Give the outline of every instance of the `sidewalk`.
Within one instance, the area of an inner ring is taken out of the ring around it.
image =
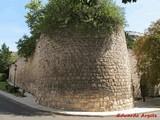
[[[81,112],[65,111],[54,109],[46,107],[40,105],[35,102],[35,97],[30,94],[26,92],[25,95],[27,97],[17,97],[13,95],[6,92],[0,91],[0,94],[8,98],[8,99],[12,99],[13,101],[18,102],[22,104],[26,105],[32,108],[38,109],[51,112],[57,114],[65,115],[80,116],[98,116],[96,117],[101,116],[116,116],[118,114],[135,114],[152,112],[156,111],[160,111],[160,97],[158,98],[148,98],[147,97],[146,102],[139,101],[135,101],[135,105],[136,107],[132,109],[119,111],[109,112]]]

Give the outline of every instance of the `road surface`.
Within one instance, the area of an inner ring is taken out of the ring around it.
[[[29,107],[16,102],[2,95],[0,95],[0,120],[160,120],[160,111],[148,113],[143,114],[139,114],[134,116],[133,115],[129,117],[124,116],[114,117],[92,117],[74,116],[70,116],[56,115],[52,113],[47,112],[35,109]]]
[[[15,115],[30,116],[41,115],[45,115],[47,112],[35,109],[29,107],[16,102],[2,95],[0,95],[0,115],[3,114],[3,115],[10,114]]]

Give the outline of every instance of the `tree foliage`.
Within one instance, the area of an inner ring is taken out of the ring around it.
[[[0,73],[2,73],[6,71],[9,67],[9,66],[11,63],[11,52],[9,51],[9,47],[7,47],[5,43],[1,46],[0,53]]]
[[[42,6],[41,1],[39,0],[31,0],[31,2],[25,6],[29,9],[29,11],[26,16],[27,21],[26,21],[31,31],[31,36],[28,36],[24,35],[17,43],[18,50],[18,54],[25,57],[26,58],[30,57],[34,52],[37,40],[39,39],[41,34],[46,34],[44,35],[51,36],[55,30],[62,30],[65,28],[72,30],[74,32],[84,33],[84,35],[91,35],[91,36],[96,34],[99,35],[110,35],[111,33],[116,31],[119,27],[119,26],[123,26],[125,20],[124,19],[123,9],[115,5],[116,4],[111,1],[113,0],[49,0],[48,4],[46,6]]]
[[[31,0],[30,3],[25,6],[25,7],[30,10],[29,11],[26,16],[25,16],[27,20],[26,22],[28,25],[28,26],[30,29],[31,36],[24,35],[17,43],[18,53],[18,55],[22,57],[22,56],[28,59],[34,52],[37,40],[40,38],[41,33],[40,26],[43,20],[43,12],[44,14],[43,9],[44,11],[42,4],[41,5],[41,0]]]
[[[126,3],[131,2],[129,3],[133,2],[136,2],[138,0],[122,0],[123,3]]]
[[[160,64],[160,20],[154,22],[148,29],[144,36],[141,37],[136,41],[134,49],[135,53],[137,57],[137,61],[138,61],[137,65],[139,76],[140,74],[141,83],[144,84],[156,85],[160,83],[160,70],[159,72]]]
[[[58,29],[68,28],[73,30],[87,34],[95,34],[99,35],[101,34],[105,35],[109,34],[110,36],[111,32],[116,31],[118,27],[123,25],[124,21],[123,10],[119,7],[114,4],[111,0],[92,0],[87,2],[87,0],[59,0],[49,0],[49,2],[46,6],[46,11],[43,24],[41,25],[43,26],[42,31],[46,34],[52,34],[52,32]]]
[[[24,35],[23,38],[19,39],[18,43],[17,41],[18,46],[17,44],[18,51],[18,55],[22,57],[22,56],[26,58],[27,59],[33,54],[35,49],[36,43],[36,41],[39,37],[33,35],[29,37],[30,36]]]
[[[129,49],[133,49],[134,44],[135,42],[133,38],[134,37],[130,37],[132,36],[126,31],[125,30],[125,34],[127,45],[128,50]]]

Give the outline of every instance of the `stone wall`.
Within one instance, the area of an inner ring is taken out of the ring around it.
[[[128,51],[129,53],[130,63],[131,73],[131,77],[134,89],[134,98],[136,99],[141,98],[140,83],[140,79],[138,75],[136,67],[137,61],[133,50],[129,49]],[[160,83],[159,85],[153,86],[148,87],[147,96],[150,97],[150,96],[155,97],[153,96],[157,97],[155,96],[160,96]]]
[[[131,75],[131,79],[133,84],[134,97],[135,99],[140,98],[141,98],[140,83],[140,77],[139,79],[136,67],[137,61],[133,50],[129,49],[128,50],[130,62]]]
[[[17,71],[16,84],[21,87],[30,92],[36,96],[36,101],[42,105],[54,108],[69,110],[92,111],[114,111],[126,109],[129,109],[133,107],[133,96],[131,78],[129,63],[128,53],[124,33],[122,29],[118,33],[106,38],[95,36],[94,37],[77,35],[77,34],[67,30],[65,31],[58,31],[54,33],[52,39],[42,36],[37,44],[35,53],[26,63],[23,58],[18,59],[16,63],[18,67],[17,66]],[[14,65],[11,65],[10,70],[10,80],[13,81],[14,71]]]

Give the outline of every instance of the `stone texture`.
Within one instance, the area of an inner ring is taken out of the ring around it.
[[[129,49],[128,51],[130,60],[131,75],[131,79],[133,84],[134,98],[137,99],[141,98],[140,83],[140,79],[137,72],[136,66],[137,62],[136,57],[133,50]],[[157,84],[159,85],[149,87],[147,92],[147,96],[151,97],[149,96],[151,96],[155,97],[153,96],[160,96],[160,84]]]
[[[138,75],[136,67],[137,61],[133,50],[130,49],[128,50],[130,62],[131,74],[131,79],[133,84],[134,98],[136,99],[137,98],[141,98],[140,83],[140,79]]]
[[[37,44],[35,53],[26,63],[23,58],[19,58],[16,63],[18,67],[17,71],[16,84],[21,87],[30,92],[36,96],[36,101],[41,104],[45,106],[61,109],[67,110],[94,111],[114,111],[126,109],[129,109],[133,107],[133,96],[131,78],[129,62],[128,53],[124,33],[122,29],[117,33],[114,34],[109,37],[104,38],[96,36],[92,37],[88,36],[85,37],[68,30],[64,31],[58,31],[54,33],[52,39],[42,36]],[[10,70],[10,80],[13,81],[14,75],[14,65],[11,65]]]

